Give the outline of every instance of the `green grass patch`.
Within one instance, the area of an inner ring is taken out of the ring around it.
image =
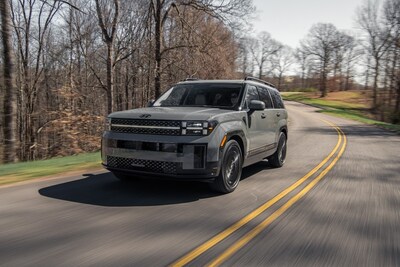
[[[284,100],[295,101],[300,102],[311,105],[323,108],[344,109],[362,109],[366,108],[365,104],[355,103],[340,101],[328,100],[320,98],[313,98],[306,94],[297,92],[293,92],[295,93],[282,93],[282,96]]]
[[[324,113],[339,117],[340,117],[357,121],[367,124],[374,125],[378,127],[393,131],[399,134],[400,134],[400,125],[394,124],[373,120],[362,115],[355,113],[357,112],[352,112],[344,110],[322,110],[321,113]]]
[[[320,99],[305,99],[304,101],[305,103],[319,107],[337,109],[345,109],[343,110],[350,109],[361,109],[365,108],[365,105],[361,104],[336,101]]]
[[[316,88],[310,87],[308,88],[299,88],[291,89],[291,92],[318,92],[318,89]]]
[[[81,170],[99,168],[101,163],[100,152],[93,153],[89,153],[57,158],[27,162],[0,165],[0,185],[23,181],[35,178]]]
[[[374,120],[368,117],[368,106],[364,103],[357,103],[357,93],[348,92],[345,98],[337,100],[328,100],[321,98],[317,98],[313,95],[305,93],[295,92],[286,92],[282,94],[283,99],[289,101],[294,101],[318,107],[322,109],[320,112],[343,118],[354,120],[360,122],[367,124],[373,125],[392,131],[396,132],[400,135],[400,125],[396,124],[392,124],[380,121]]]

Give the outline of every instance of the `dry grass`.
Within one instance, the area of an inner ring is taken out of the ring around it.
[[[371,111],[371,104],[372,100],[370,91],[345,91],[343,92],[330,92],[327,97],[321,98],[317,93],[297,92],[292,92],[282,93],[283,99],[291,101],[295,101],[311,105],[316,106],[322,109],[321,113],[326,113],[332,115],[349,119],[373,125],[400,133],[400,125],[396,124],[391,124],[373,119],[376,117]]]

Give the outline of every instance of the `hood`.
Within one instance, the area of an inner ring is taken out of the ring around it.
[[[215,108],[188,107],[148,107],[146,108],[142,108],[129,110],[125,111],[115,112],[109,115],[110,118],[139,119],[166,120],[208,120],[218,115],[232,112],[232,110],[227,110]],[[144,113],[148,116],[143,117]]]

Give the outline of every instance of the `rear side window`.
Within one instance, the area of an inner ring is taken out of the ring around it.
[[[268,89],[266,88],[261,87],[257,87],[260,98],[260,100],[264,102],[265,104],[266,109],[270,109],[274,107],[273,106],[270,94],[268,93]]]
[[[284,107],[284,105],[280,95],[278,91],[273,90],[269,90],[269,91],[271,95],[274,106],[277,109],[283,109]]]

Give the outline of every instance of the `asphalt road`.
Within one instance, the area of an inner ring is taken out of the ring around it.
[[[188,266],[201,266],[218,262],[224,266],[400,266],[400,137],[377,128],[317,113],[314,108],[295,103],[287,103],[290,119],[290,124],[287,161],[282,169],[269,169],[264,161],[244,169],[243,178],[235,192],[227,195],[219,195],[211,192],[206,184],[163,181],[139,181],[127,184],[119,182],[108,172],[91,173],[80,176],[32,182],[25,184],[0,188],[0,266],[164,266],[174,264],[179,265],[179,259],[188,259]],[[255,216],[251,215],[254,210],[274,201],[272,205]],[[344,135],[336,130],[321,119],[326,120],[339,126]],[[248,217],[248,222],[235,229],[231,226]],[[203,244],[204,250],[194,256],[191,252]],[[309,178],[296,187],[292,185],[308,174]],[[210,243],[210,239],[219,237],[219,242]],[[320,170],[310,173],[321,162]],[[291,189],[285,195],[279,194],[287,188]],[[232,230],[223,238],[220,233]],[[324,161],[332,152],[331,157]]]

